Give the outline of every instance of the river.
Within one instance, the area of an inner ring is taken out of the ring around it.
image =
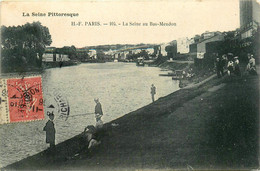
[[[59,68],[54,68],[46,69],[42,74],[42,81],[45,112],[50,104],[55,105],[54,94],[58,92],[67,99],[70,107],[70,115],[67,120],[63,118],[58,117],[59,113],[55,113],[56,144],[66,140],[82,132],[86,126],[91,124],[95,125],[94,115],[80,115],[79,114],[90,113],[94,111],[95,103],[93,99],[98,97],[102,105],[104,115],[102,119],[104,123],[111,121],[141,107],[151,103],[150,87],[153,83],[156,87],[156,92],[155,99],[165,96],[179,89],[179,82],[168,77],[160,77],[159,74],[167,73],[167,71],[162,71],[156,67],[138,67],[133,63],[112,63],[86,64],[82,64],[74,66]],[[22,123],[17,123],[0,125],[0,165],[2,167],[49,148],[45,141],[45,134],[43,128],[49,117],[45,117],[45,120]],[[72,117],[74,114],[79,116]]]

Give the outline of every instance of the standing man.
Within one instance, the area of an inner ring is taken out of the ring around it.
[[[156,86],[155,88],[154,84],[151,85],[151,90],[152,102],[154,102],[154,96],[156,93]]]
[[[49,143],[50,145],[50,150],[53,152],[55,149],[55,133],[56,133],[53,121],[54,119],[54,115],[52,111],[52,113],[48,112],[47,113],[48,117],[49,115],[49,119],[48,121],[43,129],[43,131],[46,131],[46,143]]]
[[[100,121],[102,116],[103,116],[103,113],[101,103],[100,103],[98,98],[95,98],[94,100],[96,103],[95,110],[95,114],[96,122]]]

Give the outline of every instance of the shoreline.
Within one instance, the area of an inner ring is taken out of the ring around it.
[[[127,115],[131,113],[128,113],[124,115],[111,121],[107,123],[104,123],[104,127],[108,127],[111,126],[112,123],[116,123],[116,121],[122,117],[126,116]],[[71,138],[57,144],[55,145],[57,146],[65,143],[66,145],[67,141],[71,141],[71,139],[80,139],[80,135],[75,135],[75,136]],[[41,155],[46,153],[47,151],[47,149],[34,155],[32,156],[39,155],[37,154]],[[168,96],[176,92],[182,90],[180,89],[167,95],[163,97],[161,97],[158,99],[156,101],[160,99]],[[134,112],[140,109],[145,108],[147,106],[149,106],[153,104],[151,103],[149,104],[144,106],[135,110],[135,111],[132,112]],[[4,167],[8,167],[8,166],[13,164],[16,163],[15,161],[14,163],[12,163]],[[156,66],[154,67],[160,68],[162,67]],[[151,67],[153,66],[149,66],[147,67]],[[51,68],[47,68],[45,69],[49,69]],[[23,158],[22,160],[24,160]],[[18,162],[20,161],[16,161]]]
[[[249,88],[245,86],[253,86],[239,79],[233,78],[236,83],[230,83],[229,79],[226,77],[221,79],[211,79],[197,86],[186,89],[181,89],[157,100],[155,102],[134,111],[112,121],[108,123],[104,124],[104,133],[101,139],[102,144],[91,151],[86,150],[82,141],[82,137],[78,135],[61,143],[56,146],[58,155],[51,159],[46,153],[48,151],[44,151],[7,166],[3,169],[63,169],[68,168],[87,169],[113,168],[116,166],[119,168],[146,168],[148,165],[142,163],[143,159],[141,158],[146,158],[147,162],[151,164],[151,168],[184,168],[187,164],[198,167],[198,160],[191,156],[187,156],[184,158],[177,159],[176,164],[171,165],[169,161],[163,164],[159,161],[155,162],[151,159],[159,159],[157,154],[164,155],[159,152],[168,153],[166,149],[173,145],[176,149],[175,143],[181,143],[184,149],[191,151],[196,149],[190,149],[190,145],[185,147],[180,137],[173,142],[167,137],[168,133],[166,133],[166,137],[162,138],[161,136],[156,128],[157,127],[167,132],[168,130],[164,130],[165,124],[156,125],[161,122],[168,122],[166,118],[175,119],[170,116],[173,114],[179,116],[176,118],[186,116],[188,121],[190,116],[183,112],[183,110],[190,110],[182,107],[186,105],[194,105],[192,101],[197,100],[206,103],[200,99],[213,97],[221,95],[226,98],[226,91],[223,90],[230,88],[227,86],[222,86],[228,84],[238,87],[245,89],[239,85],[242,83],[246,88]],[[254,157],[252,158],[255,154],[255,137],[249,147],[248,145],[249,141],[245,140],[239,147],[234,149],[239,151],[242,146],[243,150],[250,147],[253,151],[246,152],[249,158],[245,157],[243,160],[239,160],[242,164],[235,162],[229,166],[222,162],[220,157],[219,159],[214,157],[226,155],[225,150],[229,148],[229,143],[220,139],[218,144],[214,145],[218,147],[222,143],[227,143],[226,146],[222,147],[224,151],[219,154],[207,144],[203,143],[209,156],[209,161],[205,157],[204,167],[216,169],[216,163],[222,163],[218,165],[221,168],[238,168],[233,166],[239,166],[239,168],[255,168],[256,166],[256,161]],[[207,114],[202,116],[206,117],[209,123],[202,121],[198,123],[205,125],[212,124],[210,127],[216,132],[221,131],[214,121],[219,118],[212,118],[210,117],[216,115],[216,111],[214,109],[212,115]],[[186,129],[182,130],[176,127],[174,132],[178,131],[183,132],[181,135],[175,133],[177,137],[187,133],[191,139],[186,141],[196,145],[201,144],[200,140],[193,136],[190,132],[193,132],[192,129],[186,133]],[[202,127],[197,127],[199,133],[204,134],[210,130],[206,130]],[[181,122],[186,122],[185,120],[176,122],[177,122],[169,127],[171,127],[177,124],[183,129],[184,128]],[[193,154],[202,160],[200,150]],[[179,160],[190,160],[190,162],[182,165]],[[129,158],[126,156],[133,156],[130,161],[126,161],[122,162],[122,159]],[[205,118],[197,115],[195,120],[205,119]],[[153,147],[151,151],[147,149],[152,142]],[[134,154],[130,151],[135,151],[140,150],[141,153]],[[161,144],[164,149],[158,148],[161,146],[154,146],[157,143]],[[208,96],[207,93],[212,92],[220,91],[220,93],[213,93]],[[149,137],[153,139],[148,142],[144,139]],[[119,125],[113,128],[112,123],[118,124]],[[252,129],[255,130],[256,125],[252,124]],[[211,137],[211,141],[206,140],[209,144],[213,143]],[[255,79],[251,79],[250,82],[254,81],[254,85],[256,84]],[[237,98],[244,100],[243,95]],[[213,102],[212,107],[218,109],[218,105],[215,107]],[[144,157],[150,153],[155,154]],[[100,161],[100,164],[95,163],[95,161]],[[233,123],[232,121],[228,121],[235,125],[238,123]],[[242,136],[238,133],[234,134],[238,134],[238,138]],[[206,94],[206,97],[201,98],[204,94]],[[251,139],[254,134],[250,133]],[[194,132],[196,136],[201,135]],[[254,160],[248,163],[248,160],[252,160],[254,158]],[[244,122],[239,120],[235,119],[238,122]],[[226,125],[225,120],[223,122],[224,126]],[[108,156],[113,157],[112,161]],[[226,103],[234,103],[232,102],[226,101]],[[157,136],[161,137],[159,139],[155,138]],[[126,144],[123,142],[128,142],[131,144]],[[210,166],[210,161],[214,163]],[[129,163],[133,163],[130,167]],[[164,143],[168,144],[165,147]],[[183,114],[178,115],[179,112]],[[224,115],[221,117],[228,117]],[[250,117],[257,117],[253,115]],[[211,134],[205,136],[212,136]],[[240,144],[237,140],[236,143]],[[231,157],[229,155],[225,157]],[[137,140],[141,142],[136,142]]]

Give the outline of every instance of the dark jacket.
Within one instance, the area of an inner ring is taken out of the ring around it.
[[[151,88],[151,94],[154,94],[152,95],[156,94],[156,88],[157,87],[153,86]]]
[[[95,107],[95,114],[98,114],[103,115],[102,107],[100,103],[101,102],[98,102]]]
[[[222,61],[216,61],[216,66],[217,70],[219,70],[223,69],[223,65]]]
[[[44,128],[43,127],[43,131],[46,131],[46,143],[49,143],[54,144],[55,142],[55,131],[56,133],[53,121],[49,120],[46,124]]]

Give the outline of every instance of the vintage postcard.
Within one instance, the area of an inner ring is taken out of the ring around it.
[[[53,1],[14,1],[2,0],[0,6],[1,39],[0,106],[0,170],[214,170],[259,170],[259,97],[260,0],[171,0],[134,0],[85,0],[71,1],[67,0]]]

